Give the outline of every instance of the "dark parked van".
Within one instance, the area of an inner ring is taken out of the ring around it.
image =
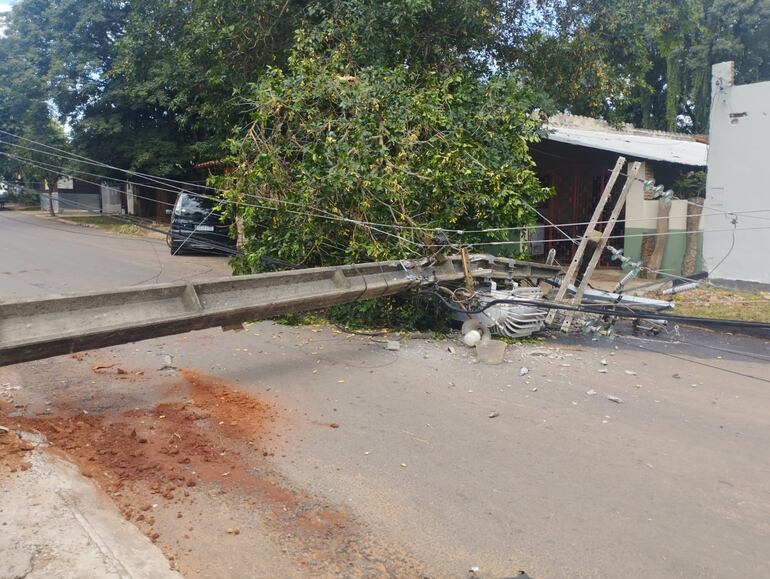
[[[171,215],[171,221],[168,238],[172,255],[189,252],[225,253],[230,254],[235,253],[236,242],[230,235],[230,223],[222,220],[221,215],[214,210],[217,203],[212,199],[188,193],[181,193],[178,197],[173,210],[168,210]]]

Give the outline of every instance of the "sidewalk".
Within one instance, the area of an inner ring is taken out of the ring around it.
[[[39,450],[34,450],[25,454],[26,465],[12,474],[0,469],[0,527],[9,532],[0,533],[0,551],[3,555],[3,562],[0,566],[0,579],[13,578],[77,577],[171,579],[181,576],[169,568],[169,563],[160,550],[135,527],[124,519],[113,503],[71,465]],[[24,433],[24,438],[33,444],[40,444],[40,438]],[[17,437],[16,431],[0,434],[4,437]]]

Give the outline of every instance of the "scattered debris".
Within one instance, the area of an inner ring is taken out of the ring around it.
[[[228,534],[237,535],[241,534],[240,533],[240,530],[237,528],[228,528],[227,531]]]
[[[399,351],[401,345],[399,341],[392,340],[394,341],[388,341],[386,346],[386,350],[391,351]]]
[[[450,354],[455,354],[455,348],[451,346],[449,346],[448,345],[447,350]]]
[[[610,401],[619,404],[623,402],[622,399],[616,396],[611,395],[607,395],[606,398]]]
[[[493,412],[490,412],[488,417],[491,419],[495,418],[499,416],[499,413],[495,411],[491,411]]]
[[[600,362],[601,365],[606,366],[608,365],[608,363],[606,359],[602,359]]]
[[[524,376],[528,374],[529,374],[529,369],[526,367],[521,367],[520,372],[520,376]]]
[[[532,392],[537,392],[538,390],[538,388],[536,387],[534,387],[529,390]]]
[[[680,374],[678,373],[676,373],[672,375],[672,378],[679,379],[681,378]]]
[[[637,372],[632,370],[625,370],[625,374],[632,376],[637,376]]]
[[[601,369],[599,369],[598,372],[599,373],[605,374],[608,373],[608,370],[603,368]]]
[[[169,355],[165,355],[164,358],[164,364],[160,369],[159,367],[159,371],[168,370],[174,370],[178,369],[173,365],[173,356]]]
[[[91,368],[93,372],[97,372],[104,369],[109,369],[115,366],[115,364],[114,363],[110,364],[97,364],[92,364]]]
[[[548,357],[551,353],[550,351],[546,350],[534,350],[529,353],[530,356],[541,357]]]
[[[598,393],[593,389],[589,389],[586,393],[587,395],[592,396],[596,395]]]
[[[333,422],[329,424],[329,427],[333,429],[337,429],[339,428],[339,424],[335,422]]]

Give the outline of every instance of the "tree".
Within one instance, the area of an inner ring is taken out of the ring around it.
[[[38,69],[30,64],[35,62],[34,53],[30,53],[17,36],[10,32],[0,36],[0,119],[0,129],[11,134],[58,146],[66,146],[63,128],[53,121],[47,100],[48,94],[45,81]],[[0,134],[0,176],[8,179],[39,183],[56,175],[56,170],[45,169],[45,165],[35,166],[19,161],[19,158],[29,158],[38,163],[50,164],[53,159],[21,148],[17,140],[7,134]],[[18,11],[21,7],[16,7],[13,11]]]
[[[123,93],[129,103],[143,103],[157,111],[174,126],[178,137],[187,146],[174,155],[181,161],[218,159],[224,152],[224,143],[231,134],[233,126],[243,122],[247,111],[237,95],[250,83],[254,82],[268,65],[283,66],[307,2],[279,0],[192,0],[184,3],[171,0],[135,0],[126,23],[126,31],[116,43],[116,64],[111,74],[112,82],[123,85]]]
[[[534,217],[528,206],[542,202],[550,192],[539,184],[527,145],[540,137],[539,121],[531,115],[533,95],[508,74],[480,80],[467,72],[355,65],[338,45],[325,53],[318,49],[317,38],[301,34],[286,73],[274,68],[251,90],[252,121],[243,140],[233,141],[232,171],[218,182],[226,189],[224,207],[230,215],[242,218],[247,242],[245,254],[233,261],[237,273],[260,271],[263,256],[311,266],[395,258],[436,251],[422,246],[427,228],[442,227],[473,230],[526,224]],[[506,237],[500,232],[487,236],[463,237],[463,241]]]
[[[754,82],[770,79],[770,0],[698,0],[633,2],[629,0],[541,0],[522,41],[508,50],[506,64],[520,71],[531,85],[548,93],[558,108],[610,120],[631,122],[643,127],[676,131],[707,132],[710,98],[710,68],[716,61],[735,60],[739,82]]]

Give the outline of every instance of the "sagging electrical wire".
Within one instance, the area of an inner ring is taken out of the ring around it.
[[[128,224],[147,230],[167,235],[169,232],[143,224],[133,219],[131,219],[119,214],[110,215],[110,217]],[[77,209],[98,215],[103,214],[94,210],[85,205],[69,200],[59,198],[57,201],[63,205],[68,205]],[[213,249],[219,250],[232,255],[240,255],[239,251],[229,246],[212,241],[206,240],[206,243]],[[50,193],[40,193],[51,202],[52,197]],[[183,236],[172,234],[172,238],[183,239]]]
[[[189,191],[169,184],[176,183],[222,192],[223,190],[205,185],[195,185],[188,182],[153,176],[149,174],[123,169],[32,140],[0,130],[0,134],[5,134],[11,137],[35,144],[58,153],[52,153],[6,141],[0,141],[9,145],[71,161],[76,161],[124,172],[128,175],[134,175],[174,189],[157,189],[173,192],[180,192],[214,201],[221,204],[233,204],[271,210],[278,210],[274,207],[233,201],[226,199],[210,197]],[[289,210],[288,212],[314,218],[331,219],[364,227],[384,235],[393,237],[413,246],[425,248],[434,246],[422,244],[378,228],[392,228],[406,230],[434,231],[459,235],[524,230],[531,227],[491,228],[483,230],[451,230],[394,224],[380,224],[338,216],[325,211],[320,214]],[[549,244],[567,242],[578,245],[580,237],[570,237],[561,227],[580,225],[585,223],[569,224],[555,224],[534,207],[525,203],[525,206],[549,224],[538,227],[554,227],[565,239],[542,240],[541,243]],[[729,231],[733,233],[733,246],[736,231],[747,231],[767,228],[762,227],[752,228],[738,228],[734,220],[732,229],[672,231],[662,233],[621,235],[611,236],[607,239],[625,239],[631,237]],[[472,243],[472,247],[512,245],[521,245],[523,241],[493,241]],[[674,279],[687,279],[666,272],[643,266],[642,270]],[[735,215],[742,213],[770,212],[770,210],[754,210],[741,212],[717,211],[717,214]],[[271,203],[302,205],[284,200],[263,197]],[[34,161],[0,152],[5,155],[34,165]],[[477,163],[481,163],[474,157],[466,152]],[[253,193],[254,198],[264,198]],[[730,255],[729,250],[722,262]],[[49,165],[48,169],[59,170]],[[460,246],[453,243],[452,247],[456,248]],[[627,223],[633,220],[620,220]],[[436,254],[442,250],[440,246]]]
[[[185,192],[191,195],[239,205],[267,208],[246,203],[206,196],[189,190],[192,186],[220,193],[225,192],[223,189],[149,174],[125,169],[101,162],[20,136],[1,130],[0,134],[4,134],[17,139],[23,140],[56,152],[45,151],[0,139],[0,143],[70,161],[83,163],[125,173],[151,181],[155,189],[171,192]],[[320,218],[324,215],[328,219],[343,221],[374,227],[431,232],[446,232],[458,235],[477,234],[511,231],[522,231],[532,227],[524,226],[468,230],[381,223],[346,218],[317,208],[321,214],[301,212],[305,215]],[[285,204],[305,208],[304,204],[250,193],[246,196],[272,203]],[[561,224],[556,224],[547,219],[543,214],[529,204],[524,205],[537,214],[553,228],[587,225],[590,222],[580,222]],[[768,213],[770,209],[761,209],[733,212],[714,209],[715,214]],[[130,184],[143,184],[119,179],[110,178],[97,174],[74,170],[72,171]],[[617,220],[618,222],[649,221],[650,218]],[[597,224],[608,223],[600,220]],[[560,232],[572,241],[564,232]],[[29,163],[31,160],[23,159]],[[660,219],[664,217],[651,218]]]

